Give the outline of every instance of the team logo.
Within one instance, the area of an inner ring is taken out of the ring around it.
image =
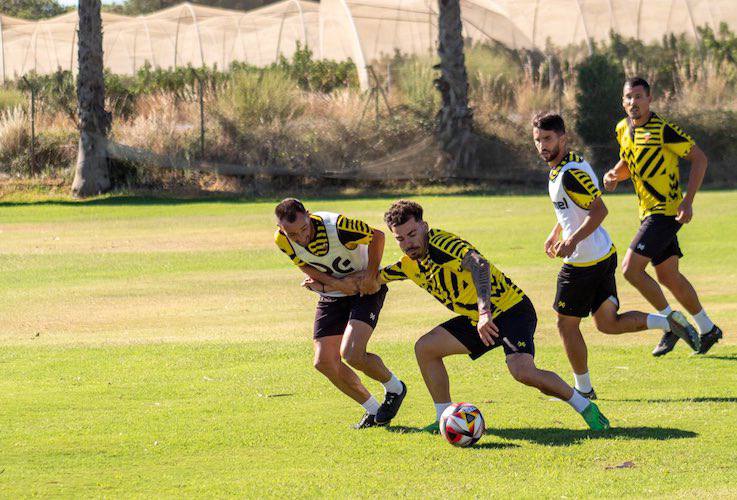
[[[561,308],[565,308],[566,305],[564,301],[560,300],[558,303],[558,307]]]
[[[646,132],[643,137],[644,141],[647,142],[651,139],[652,135],[650,132]]]
[[[638,243],[637,245],[637,249],[642,251],[643,249],[644,251],[645,247],[644,243]]]
[[[377,320],[376,319],[376,315],[372,312],[371,314],[370,312],[370,319],[373,321]]]
[[[518,347],[526,347],[526,342],[522,341],[519,341],[517,344]]]

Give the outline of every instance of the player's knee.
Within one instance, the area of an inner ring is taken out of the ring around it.
[[[600,318],[594,317],[594,322],[596,327],[599,332],[606,334],[614,334],[619,333],[618,329],[617,320],[616,316],[613,318]]]
[[[657,274],[658,280],[661,284],[669,289],[677,289],[681,282],[681,277],[680,273],[669,273],[661,272]]]
[[[535,380],[536,368],[527,364],[515,363],[508,363],[508,368],[511,374],[515,380],[523,384],[531,386],[535,386]]]
[[[314,368],[321,373],[326,376],[330,378],[338,373],[338,368],[339,360],[320,358],[315,358],[313,364]]]
[[[622,266],[622,271],[624,276],[627,281],[633,284],[639,282],[642,273],[641,270],[632,265],[628,262],[624,262]]]
[[[347,364],[354,368],[359,369],[363,368],[365,364],[366,353],[362,350],[356,349],[347,349],[341,352],[343,358]]]
[[[426,359],[432,356],[432,347],[431,343],[425,335],[416,341],[414,348],[416,359],[419,360]]]
[[[571,330],[570,322],[565,318],[558,316],[557,321],[557,328],[560,336],[565,339],[567,337],[571,334]]]

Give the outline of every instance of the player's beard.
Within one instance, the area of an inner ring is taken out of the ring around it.
[[[628,114],[629,114],[630,118],[635,120],[639,119],[642,115],[641,111],[639,107],[640,106],[632,106]]]
[[[558,156],[560,152],[560,147],[556,146],[552,151],[547,152],[544,150],[540,152],[540,155],[544,161],[549,162]]]

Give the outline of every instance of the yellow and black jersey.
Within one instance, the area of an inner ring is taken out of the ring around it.
[[[569,198],[578,206],[583,209],[588,210],[593,202],[595,200],[601,196],[601,192],[587,172],[581,169],[571,168],[564,172],[562,180],[562,186]]]
[[[336,229],[340,243],[351,251],[361,244],[369,244],[373,237],[373,228],[361,220],[353,219],[341,215],[337,217]],[[313,240],[305,247],[308,252],[318,257],[326,256],[330,249],[326,227],[322,218],[318,215],[310,213],[310,219],[315,231]],[[275,233],[275,241],[278,248],[288,256],[296,266],[302,266],[307,263],[298,257],[292,244],[288,237],[278,228]]]
[[[477,251],[471,244],[451,233],[437,229],[430,229],[429,234],[428,254],[422,261],[415,261],[405,255],[400,261],[381,270],[380,275],[384,282],[409,279],[424,289],[445,306],[456,313],[466,316],[474,322],[478,321],[477,291],[470,271],[463,268],[461,264],[464,257],[470,251]],[[496,267],[490,263],[492,318],[520,302],[525,294]]]
[[[682,197],[679,179],[678,159],[688,156],[695,143],[692,138],[677,126],[652,113],[650,118],[643,126],[635,127],[628,118],[621,120],[616,127],[616,134],[620,149],[620,158],[627,163],[638,198],[641,219],[654,214],[661,214],[675,216]]]

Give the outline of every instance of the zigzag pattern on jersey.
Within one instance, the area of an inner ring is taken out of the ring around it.
[[[382,277],[387,281],[392,281],[403,280],[408,278],[406,274],[400,269],[396,269],[396,264],[389,266],[382,269],[381,272]]]
[[[693,141],[690,135],[686,133],[683,129],[676,125],[672,123],[662,120],[664,128],[667,126],[669,127],[679,135],[682,141],[670,141],[674,138],[668,136],[668,134],[663,134],[664,143],[665,142],[669,143],[674,142],[686,142]]]
[[[472,246],[468,242],[450,233],[441,230],[431,229],[429,235],[429,244],[439,249],[449,255],[448,260],[454,258],[458,259],[462,258],[461,252],[464,248]],[[445,262],[438,262],[441,264]]]
[[[319,217],[314,215],[310,215],[313,226],[315,229],[315,237],[306,247],[309,252],[316,256],[323,256],[327,254],[329,250],[329,243],[325,226],[323,220]]]
[[[571,168],[564,173],[563,182],[563,186],[567,194],[576,205],[584,209],[588,210],[592,202],[602,194],[596,186],[588,173],[582,170]]]
[[[372,235],[373,231],[369,225],[362,221],[345,217],[340,215],[337,221],[337,227],[341,235],[341,240],[344,244],[349,241],[356,241],[362,239],[367,236]]]
[[[566,164],[570,162],[574,162],[579,163],[583,161],[582,157],[570,151],[561,161],[560,163],[550,170],[549,175],[549,180],[552,181],[556,179],[559,174],[561,170]]]
[[[669,195],[668,195],[671,200],[677,200],[679,196],[680,192],[678,179],[677,179],[675,174],[671,173],[669,176]]]

